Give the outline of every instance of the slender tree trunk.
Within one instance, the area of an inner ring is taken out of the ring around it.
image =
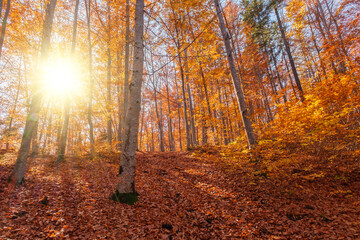
[[[125,70],[124,87],[123,94],[124,92],[123,110],[123,114],[122,122],[121,126],[125,127],[125,121],[128,107],[129,97],[129,81],[130,73],[129,75],[130,69],[130,4],[129,0],[126,0],[126,25],[125,46]],[[126,136],[123,134],[122,136],[123,142],[121,145],[122,147]]]
[[[2,16],[3,3],[3,0],[0,0],[0,20]]]
[[[45,137],[41,152],[42,152],[43,155],[48,154],[48,152],[46,150],[47,145],[51,144],[50,143],[50,136],[49,136],[52,131],[52,118],[51,107],[49,107],[49,119],[47,127],[47,130],[45,134]]]
[[[6,150],[10,149],[9,148],[9,139],[7,139],[11,136],[12,130],[12,126],[13,120],[17,107],[20,90],[21,82],[21,62],[20,60],[20,65],[18,75],[18,84],[16,92],[15,100],[13,108],[10,112],[10,117],[9,115],[10,121],[9,119],[9,124],[8,128],[6,132],[7,136],[6,145]]]
[[[67,97],[65,101],[64,110],[64,118],[63,125],[61,131],[60,139],[58,143],[57,162],[59,162],[63,161],[65,157],[66,143],[66,142],[68,138],[68,132],[70,116],[70,99]]]
[[[180,105],[178,102],[177,106],[178,120],[178,126],[179,142],[179,146],[181,152],[183,148],[182,143],[181,128],[181,118],[180,109]]]
[[[199,61],[198,62],[200,69],[201,79],[202,77],[202,82],[204,86],[206,101],[207,101],[208,111],[210,117],[212,116],[211,113],[209,101],[209,98],[207,92],[207,88],[206,84],[205,75],[202,67],[202,63],[203,62]],[[190,31],[193,41],[197,40],[196,39],[193,29],[190,29]],[[206,144],[207,142],[207,128],[206,126],[204,130],[204,127],[202,132],[203,134],[203,138],[205,133],[206,135]],[[190,15],[188,11],[187,17],[188,16],[189,22],[191,25],[192,19]],[[213,135],[215,131],[215,130],[211,121],[211,127]],[[187,55],[187,53],[185,50],[185,54]],[[202,141],[204,142],[204,137]],[[199,54],[199,52],[196,53]],[[191,106],[190,106],[191,108],[193,107]],[[192,116],[191,118],[193,119]],[[191,101],[190,102],[191,104]],[[204,123],[205,125],[205,122]]]
[[[191,142],[192,146],[197,145],[197,141],[196,137],[194,113],[193,106],[191,91],[189,84],[189,70],[187,56],[187,52],[185,49],[185,63],[186,79],[187,83],[186,84],[188,96],[189,104],[190,125],[191,133]]]
[[[276,76],[278,80],[280,87],[281,90],[283,94],[284,103],[288,102],[287,101],[286,90],[284,90],[285,87],[282,82],[281,79],[278,68],[277,61],[277,60],[273,52],[273,49],[270,49],[270,52],[272,60],[273,60],[276,74]]]
[[[191,133],[192,143],[195,147],[197,144],[196,130],[195,123],[194,112],[192,96],[190,86],[188,82],[187,85],[186,84],[188,94],[189,104],[190,121]]]
[[[41,108],[42,92],[36,90],[40,89],[38,81],[35,84],[35,90],[33,94],[28,115],[27,118],[20,148],[16,162],[13,170],[9,178],[9,181],[17,185],[21,184],[24,179],[24,175],[26,168],[27,160],[29,153],[32,135],[39,118],[39,113]],[[56,4],[57,0],[51,0],[47,7],[46,14],[43,27],[43,32],[41,48],[41,65],[48,59],[48,53],[50,45],[50,40],[53,21]]]
[[[48,131],[46,126],[48,125],[48,118],[50,114],[49,115],[50,108],[50,104],[48,104],[46,108],[45,115],[45,117],[42,124],[41,125],[42,127],[40,131],[40,134],[38,142],[39,142],[38,148],[40,149],[37,151],[43,153],[42,149],[40,148],[44,134],[45,134],[46,137],[47,130]]]
[[[79,0],[76,0],[75,6],[74,17],[73,27],[72,40],[72,44],[71,51],[72,57],[74,57],[76,45],[77,31],[78,14],[79,6]]]
[[[179,140],[179,144],[180,150],[181,152],[183,148],[182,145],[181,126],[181,119],[180,108],[180,104],[178,100],[177,105],[178,121],[178,128]],[[175,78],[175,87],[176,91],[177,99],[180,99],[178,87],[178,85]],[[176,72],[175,75],[176,77]]]
[[[225,104],[227,109],[226,111],[227,129],[229,141],[233,141],[234,139],[233,130],[231,121],[230,110],[229,101],[228,97],[227,88],[224,88],[224,92]]]
[[[61,138],[62,126],[61,122],[62,122],[60,118],[60,116],[58,121],[57,119],[57,128],[56,133],[57,131],[56,142],[57,147],[60,143]]]
[[[202,114],[201,122],[202,138],[202,144],[203,146],[207,144],[208,142],[207,128],[205,119],[204,118],[205,116],[204,109],[201,105],[200,109],[200,113]]]
[[[348,61],[349,61],[349,58],[348,51],[345,46],[343,36],[337,21],[331,10],[327,0],[325,0],[325,3],[330,16],[330,18],[334,23],[338,38],[339,38],[342,51]]]
[[[34,157],[38,156],[39,152],[39,143],[38,139],[39,119],[38,119],[37,123],[35,125],[33,132],[31,144],[31,152],[30,156],[33,157]]]
[[[222,13],[220,7],[219,0],[214,0],[215,5],[220,27],[224,42],[226,50],[229,65],[234,87],[236,91],[238,103],[242,118],[247,138],[249,147],[250,148],[255,145],[256,145],[256,141],[255,137],[249,116],[249,113],[245,101],[245,97],[243,91],[241,87],[240,82],[236,68],[230,43],[229,36],[227,32]]]
[[[216,135],[215,128],[212,120],[213,114],[211,110],[210,99],[209,100],[208,88],[207,86],[204,71],[203,73],[202,63],[200,61],[200,70],[202,81],[202,85],[203,83],[205,97],[207,105],[207,109],[209,117],[209,122],[210,120],[212,134],[214,138],[213,140],[215,144],[217,144],[217,140]]]
[[[294,84],[293,83],[293,82],[290,71],[288,64],[288,62],[287,62],[285,57],[285,53],[283,53],[282,56],[283,60],[285,64],[286,70],[288,74],[290,84],[292,88],[295,98],[297,98],[297,95]]]
[[[175,151],[175,146],[173,133],[172,124],[171,110],[170,103],[169,89],[169,85],[167,75],[166,77],[166,88],[167,96],[168,114],[168,131],[169,145],[170,151]]]
[[[317,53],[320,64],[322,70],[323,76],[324,74],[325,79],[327,79],[327,75],[325,65],[322,58],[320,53],[320,49],[317,43],[315,35],[311,22],[315,22],[314,21],[311,16],[311,14],[308,14],[308,18],[312,21],[308,24],[312,35],[311,36],[312,41],[314,45],[315,49]]]
[[[279,15],[277,7],[274,8],[278,23],[281,34],[281,36],[285,46],[285,50],[288,56],[290,63],[292,71],[295,81],[297,87],[299,91],[301,101],[305,100],[303,95],[304,95],[302,87],[294,61],[292,55],[289,43],[288,43],[283,25]]]
[[[191,149],[192,143],[190,135],[190,129],[188,121],[187,108],[187,103],[185,85],[184,71],[183,69],[182,62],[180,54],[179,53],[179,58],[178,56],[180,68],[181,80],[182,95],[184,108],[184,118],[186,134],[186,140],[187,150]],[[177,52],[180,52],[180,49],[178,49],[179,51]]]
[[[112,126],[111,107],[112,103],[111,96],[111,82],[112,84],[111,77],[111,71],[112,59],[110,45],[111,47],[111,12],[110,3],[111,2],[107,1],[107,5],[108,25],[108,30],[107,28],[108,34],[108,38],[107,45],[108,43],[107,54],[108,59],[107,64],[107,99],[106,103],[107,115],[107,140],[109,145],[111,146],[112,144]]]
[[[162,99],[163,101],[161,93],[161,88],[160,86],[159,99],[160,115],[159,114],[160,118],[161,128],[160,130],[162,131],[160,131],[162,135],[162,139],[163,151],[165,151],[165,144],[166,146],[165,141],[164,131],[163,114],[163,108]]]
[[[154,131],[153,124],[151,121],[151,152],[154,152],[155,150],[155,146],[154,135]]]
[[[64,108],[64,120],[61,134],[61,138],[59,143],[58,150],[57,162],[60,162],[64,160],[66,145],[68,129],[70,117],[70,100],[68,96],[66,97]],[[74,17],[73,27],[72,40],[71,54],[72,60],[74,59],[76,43],[77,31],[78,12],[79,6],[79,0],[76,0],[75,6]]]
[[[121,85],[120,72],[121,60],[120,55],[118,50],[117,53],[117,75],[118,79],[117,88],[118,112],[118,123],[119,123],[117,131],[117,139],[118,145],[117,143],[117,147],[119,150],[121,145],[120,142],[121,142],[122,126],[123,123],[122,118],[123,113],[122,110],[122,103],[121,99],[122,95]]]
[[[184,107],[184,118],[186,134],[186,138],[187,150],[189,150],[192,146],[193,145],[191,140],[190,127],[189,125],[187,111],[188,113],[187,107],[188,109],[187,103],[186,94],[184,66],[183,65],[181,53],[180,36],[178,25],[176,20],[175,21],[175,28],[176,38],[174,37],[173,39],[177,49],[179,66],[180,70],[181,81],[182,95]],[[175,19],[176,19],[174,8],[173,10],[172,8],[173,15]]]
[[[94,136],[93,132],[92,111],[94,83],[93,75],[92,56],[91,30],[90,27],[91,14],[90,9],[91,11],[91,0],[85,0],[86,13],[87,21],[88,42],[89,62],[89,78],[90,80],[89,93],[88,114],[87,112],[89,126],[90,136],[90,150],[91,158],[94,158],[95,156]]]
[[[162,107],[161,98],[161,94],[159,94],[160,102],[160,113],[159,113],[158,94],[157,88],[158,84],[158,80],[155,79],[155,74],[152,74],[151,78],[152,78],[153,91],[154,95],[155,110],[157,126],[158,126],[159,136],[159,148],[161,152],[164,152],[165,151],[164,144],[164,136],[163,125],[162,114],[162,110],[161,105]],[[153,53],[151,51],[150,54],[150,62],[152,71],[154,71],[153,57]],[[160,86],[160,91],[161,89],[161,84]]]
[[[159,130],[159,141],[160,139],[159,144],[159,148],[161,152],[163,152],[165,151],[164,146],[164,136],[163,131],[162,120],[160,116],[158,108],[157,95],[157,90],[155,84],[154,85],[154,95],[155,109],[157,120],[157,122]]]
[[[140,140],[138,149],[141,150],[142,148],[142,144],[143,140],[142,142],[143,137],[144,125],[144,121],[145,111],[142,111],[141,118],[141,123],[140,136]]]
[[[143,48],[144,18],[144,0],[137,0],[135,10],[135,22],[134,45],[134,58],[132,78],[129,91],[130,91],[129,105],[126,116],[125,135],[125,140],[123,145],[123,149],[120,160],[119,180],[116,189],[116,191],[112,197],[112,199],[123,202],[126,202],[131,204],[137,201],[137,197],[135,189],[135,176],[136,156],[139,122],[139,116],[141,108],[141,90],[143,78],[144,55]],[[125,199],[119,199],[124,197],[125,193]],[[131,197],[134,200],[130,200]]]
[[[224,141],[224,144],[227,145],[228,143],[228,135],[226,129],[225,117],[224,115],[223,108],[223,104],[222,93],[220,89],[220,84],[218,80],[217,81],[217,90],[218,100],[221,107],[219,107],[219,113],[222,124],[221,131],[222,129],[222,137]]]
[[[1,32],[0,39],[0,59],[1,59],[3,43],[4,43],[5,36],[7,24],[7,20],[10,12],[11,2],[11,0],[7,0],[7,2],[5,14],[3,19],[2,20]],[[1,9],[2,7],[2,0],[1,2]]]
[[[268,96],[265,89],[264,85],[262,81],[262,77],[260,75],[260,71],[258,67],[259,66],[255,66],[255,70],[254,68],[256,78],[258,82],[260,89],[260,91],[263,96],[263,100],[266,112],[267,112],[268,118],[268,122],[272,121],[273,119],[273,114],[272,114],[268,98]]]
[[[111,108],[111,61],[112,63],[111,54],[110,48],[108,48],[108,54],[107,52],[108,57],[107,70],[107,137],[108,143],[111,147],[112,143],[112,127]]]

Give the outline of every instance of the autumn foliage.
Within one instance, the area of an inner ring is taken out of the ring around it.
[[[356,0],[225,0],[152,0],[78,0],[74,1],[54,0],[6,0],[0,2],[0,217],[0,238],[19,239],[47,238],[94,239],[101,238],[226,239],[239,238],[282,239],[295,237],[304,239],[359,238],[359,224],[356,218],[359,214],[360,124],[360,3]],[[139,194],[139,202],[129,206],[109,201],[115,189],[124,185],[124,180],[134,196]],[[123,174],[125,168],[130,173],[136,172],[136,182],[125,181],[135,176]],[[36,221],[39,228],[31,229]]]

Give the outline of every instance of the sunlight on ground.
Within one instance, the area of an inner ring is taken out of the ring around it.
[[[72,98],[75,96],[81,96],[84,92],[84,86],[81,74],[79,70],[80,68],[76,63],[67,59],[60,59],[50,62],[42,68],[41,75],[41,81],[44,88],[46,94],[52,98],[57,98],[64,101],[67,97]]]
[[[210,184],[199,182],[194,186],[196,187],[211,195],[224,198],[225,197],[229,197],[233,198],[234,197],[233,194]]]

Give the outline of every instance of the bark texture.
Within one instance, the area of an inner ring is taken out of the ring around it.
[[[144,18],[144,0],[137,0],[135,10],[135,23],[134,46],[134,58],[132,78],[129,89],[129,106],[127,110],[125,125],[125,140],[123,144],[123,150],[121,154],[120,162],[119,181],[114,195],[125,194],[135,194],[135,177],[136,155],[139,122],[139,118],[141,107],[141,91],[143,76],[144,57],[143,46]]]
[[[129,0],[126,0],[126,26],[125,47],[125,70],[124,87],[123,91],[124,97],[123,107],[122,120],[122,124],[120,124],[123,128],[124,124],[125,126],[126,112],[128,108],[129,94],[129,79],[130,53],[130,4]],[[125,141],[125,136],[123,133],[122,138],[123,143]],[[123,146],[122,142],[121,146]],[[123,132],[122,129],[121,132]]]

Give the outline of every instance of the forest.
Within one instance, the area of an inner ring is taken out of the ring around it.
[[[360,0],[52,0],[0,0],[0,239],[360,239]]]

